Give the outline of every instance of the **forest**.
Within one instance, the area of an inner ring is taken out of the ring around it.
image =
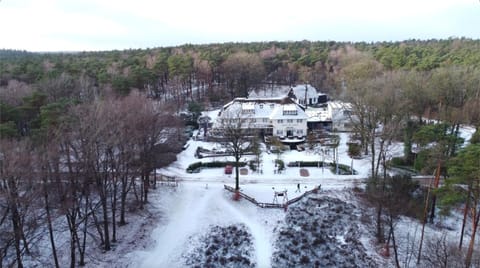
[[[70,267],[85,265],[85,255],[94,250],[109,250],[123,237],[117,226],[128,224],[128,214],[141,209],[148,201],[149,187],[155,187],[155,169],[172,163],[186,140],[184,125],[195,125],[195,118],[201,110],[217,108],[236,97],[246,97],[249,91],[308,82],[331,98],[351,102],[355,116],[353,123],[355,136],[360,148],[357,153],[371,158],[371,186],[377,197],[380,190],[383,198],[388,192],[384,188],[387,175],[381,174],[387,165],[407,167],[423,174],[440,174],[447,178],[446,185],[432,192],[430,206],[435,211],[435,202],[445,210],[460,204],[465,204],[464,226],[470,218],[473,233],[467,252],[467,262],[469,266],[474,249],[475,234],[480,216],[478,205],[480,201],[480,133],[480,40],[453,38],[445,40],[408,40],[400,42],[359,43],[326,41],[232,43],[197,45],[116,51],[61,53],[41,53],[0,49],[0,267],[24,267],[26,262],[39,262],[49,266],[61,267],[58,260],[58,233],[67,230]],[[393,141],[402,141],[405,145],[404,158],[388,159],[388,148]],[[471,125],[477,130],[466,148],[458,136],[461,125]],[[38,257],[43,251],[35,243],[48,236],[52,259]],[[383,199],[373,199],[380,215],[387,213],[382,205]],[[382,226],[377,231],[379,242],[384,240]],[[459,190],[458,184],[467,186]]]

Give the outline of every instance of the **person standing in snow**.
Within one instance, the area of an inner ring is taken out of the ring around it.
[[[297,190],[294,192],[301,192],[300,188],[300,184],[298,182],[297,186]]]

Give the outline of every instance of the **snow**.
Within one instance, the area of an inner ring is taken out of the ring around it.
[[[464,145],[465,147],[468,143],[469,145],[469,141],[476,130],[475,127],[469,126],[462,126],[460,131],[459,136],[464,139]]]
[[[336,206],[340,205],[345,214],[336,216],[341,221],[322,231],[329,235],[324,237],[328,243],[319,248],[332,250],[324,253],[335,258],[334,263],[341,265],[354,261],[361,265],[370,265],[372,261],[381,266],[393,266],[378,255],[378,249],[373,246],[371,240],[372,234],[366,231],[368,227],[359,223],[363,212],[358,210],[357,202],[348,189],[362,182],[370,174],[370,158],[352,159],[348,156],[348,147],[349,133],[337,133],[340,137],[340,144],[338,148],[340,164],[352,165],[358,173],[354,175],[335,175],[327,168],[307,168],[310,174],[307,178],[300,176],[300,167],[288,167],[281,173],[276,173],[275,160],[278,156],[286,163],[300,160],[333,162],[333,151],[322,154],[308,150],[301,152],[294,150],[286,151],[280,155],[264,152],[262,156],[261,173],[248,169],[248,175],[240,175],[240,187],[242,192],[254,198],[259,202],[273,202],[273,191],[287,191],[290,200],[319,185],[323,191],[314,198],[323,198],[323,203],[314,209],[306,207],[317,215],[312,220],[296,224],[288,224],[292,220],[291,207],[286,212],[280,209],[262,209],[243,199],[237,202],[232,200],[232,194],[224,190],[223,185],[234,186],[234,175],[225,175],[222,168],[204,169],[199,173],[193,174],[186,173],[186,168],[192,163],[200,161],[233,161],[231,157],[215,157],[199,159],[194,158],[194,153],[198,145],[209,149],[220,148],[219,144],[190,140],[189,147],[177,156],[177,161],[166,168],[158,169],[157,173],[178,177],[180,183],[178,187],[159,187],[151,199],[152,205],[156,206],[161,216],[150,235],[151,243],[143,249],[138,248],[124,256],[120,262],[129,267],[203,267],[211,258],[236,256],[241,255],[249,259],[249,264],[230,263],[228,267],[283,267],[272,260],[279,260],[279,248],[288,248],[289,244],[279,242],[279,230],[287,230],[303,238],[303,225],[313,225],[320,219],[328,219],[332,204]],[[399,243],[407,241],[414,234],[419,235],[419,222],[408,218],[401,218],[397,226]],[[226,236],[223,243],[211,237],[221,237],[232,230],[242,233],[239,250],[230,244],[237,242]],[[389,146],[390,157],[403,155],[403,144],[395,143]],[[353,250],[358,258],[341,258],[336,249],[347,254],[348,250]],[[308,260],[290,256],[285,263],[294,264]],[[440,233],[433,227],[426,227],[427,235]],[[467,139],[474,131],[466,127],[462,133]],[[211,248],[213,244],[216,249],[212,256],[207,256],[207,248]],[[298,204],[306,204],[309,196],[302,199]],[[246,156],[241,160],[251,160],[254,156]],[[219,253],[219,249],[228,253],[224,256]],[[293,207],[301,210],[300,205],[294,204]],[[359,225],[351,225],[350,221],[357,222]],[[312,261],[316,256],[306,256]],[[407,254],[400,252],[402,259]],[[300,193],[296,187],[300,183]]]
[[[138,254],[142,260],[140,267],[185,267],[184,263],[180,260],[185,249],[196,245],[190,245],[190,237],[196,234],[203,233],[208,230],[210,226],[225,226],[242,223],[246,226],[252,235],[255,252],[256,262],[261,268],[270,266],[272,231],[273,226],[277,220],[282,220],[284,212],[280,210],[268,210],[257,208],[247,201],[231,202],[231,195],[224,191],[222,184],[218,183],[209,184],[207,189],[203,183],[190,182],[181,184],[177,190],[169,189],[168,196],[161,201],[166,204],[164,208],[169,220],[167,224],[158,226],[152,233],[152,237],[157,243],[155,247],[147,251],[140,251],[132,254]]]
[[[192,237],[209,232],[213,226],[225,227],[232,225],[243,225],[252,236],[254,252],[253,257],[257,267],[272,267],[271,259],[276,237],[274,230],[285,220],[285,211],[278,209],[262,209],[245,200],[235,202],[231,200],[232,194],[223,190],[223,184],[234,186],[234,175],[225,175],[222,168],[204,169],[199,173],[195,174],[186,173],[186,168],[192,163],[199,161],[233,161],[231,157],[217,157],[197,159],[193,156],[198,145],[210,149],[219,148],[219,144],[190,140],[189,147],[177,156],[177,161],[168,167],[156,170],[158,173],[177,177],[180,181],[178,188],[160,188],[159,199],[155,201],[160,206],[165,218],[154,230],[151,235],[151,239],[155,241],[155,245],[145,250],[134,251],[130,254],[133,259],[138,260],[141,267],[182,267],[186,265],[183,255],[199,246]],[[240,175],[240,186],[242,192],[254,198],[259,202],[272,203],[274,191],[287,191],[288,199],[292,199],[319,185],[324,189],[342,189],[353,185],[357,181],[363,180],[368,174],[368,159],[353,159],[354,168],[360,173],[356,175],[335,175],[327,168],[306,168],[311,176],[305,177],[300,177],[300,167],[286,167],[285,172],[276,173],[275,160],[279,156],[275,154],[262,153],[261,173],[248,170],[248,175]],[[305,161],[333,161],[333,151],[328,152],[324,155],[317,154],[307,150],[302,152],[291,150],[281,154],[280,158],[286,163],[296,161],[301,159]],[[341,142],[339,148],[339,162],[350,166],[351,160],[346,154],[348,148],[346,144],[349,134],[340,132]],[[245,156],[243,160],[253,159],[253,156]],[[300,183],[300,192],[296,187]],[[279,203],[284,201],[279,199]]]

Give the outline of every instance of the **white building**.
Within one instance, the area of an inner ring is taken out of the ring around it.
[[[295,96],[296,97],[299,104],[304,105],[310,106],[313,105],[317,105],[319,100],[319,93],[318,93],[316,88],[308,84],[304,84],[302,85],[298,85],[294,87],[292,87],[292,92]]]
[[[289,86],[276,86],[272,88],[255,91],[251,91],[249,94],[249,98],[278,98],[289,97],[296,100],[300,104],[306,106],[314,106],[320,103],[325,103],[327,100],[327,96],[324,94],[319,92],[316,88],[309,84],[302,84],[291,87]]]
[[[328,103],[328,113],[330,114],[332,123],[332,130],[337,131],[352,131],[352,104],[338,101],[332,101]]]
[[[283,98],[237,98],[223,106],[215,123],[212,129],[221,129],[223,124],[239,122],[237,120],[241,120],[243,129],[248,129],[251,134],[270,135],[279,137],[282,141],[287,142],[303,141],[307,134],[307,116],[305,112],[305,108],[290,98],[285,97]]]

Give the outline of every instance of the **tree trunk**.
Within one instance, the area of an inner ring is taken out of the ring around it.
[[[149,180],[149,172],[147,171],[145,171],[144,180],[143,179],[144,188],[143,186],[144,194],[144,202],[145,204],[148,203],[148,199],[149,183],[150,183]]]
[[[433,222],[435,215],[436,199],[436,195],[434,191],[432,194],[432,204],[430,218],[430,223],[434,223]],[[435,178],[434,185],[433,184],[434,189],[438,189],[440,177],[441,165],[439,160],[437,167]]]
[[[424,235],[425,226],[427,221],[428,207],[430,195],[431,184],[431,182],[427,191],[427,196],[426,196],[423,215],[422,228],[420,241],[419,250],[417,257],[417,264],[420,264],[421,258],[421,254],[423,245]]]
[[[240,157],[237,155],[236,154],[235,161],[235,190],[238,191],[239,191],[239,163]]]
[[[397,248],[394,231],[393,218],[391,214],[390,217],[389,223],[390,227],[390,235],[391,235],[394,252],[395,263],[397,268],[401,267],[398,259],[398,253]]]
[[[100,238],[101,244],[104,244],[105,242],[105,241],[101,227],[100,222],[99,223],[95,210],[91,203],[90,205],[90,210],[92,214],[93,221],[97,231]]]
[[[70,237],[70,267],[73,268],[75,267],[76,261],[76,240],[75,242],[76,236],[75,234],[76,230],[76,226],[75,215],[69,215],[68,211],[66,215],[69,227]]]
[[[381,218],[383,208],[381,202],[379,202],[377,208],[377,215],[376,228],[377,242],[380,243],[384,243],[385,239],[384,240],[383,226]]]
[[[106,190],[105,188],[100,191],[104,192],[101,195],[101,200],[103,219],[103,224],[104,242],[104,250],[109,251],[111,248],[109,234],[108,214],[107,198],[106,194]],[[106,187],[106,185],[102,185],[101,187]]]
[[[88,218],[89,200],[88,195],[85,195],[85,207],[83,223],[83,232],[82,230],[83,235],[82,239],[82,243],[80,245],[80,241],[77,237],[78,243],[78,248],[80,256],[79,265],[81,266],[85,266],[85,260],[86,242],[88,223]]]
[[[478,211],[476,206],[472,207],[474,214],[472,218],[473,220],[472,233],[468,249],[466,257],[465,266],[468,268],[470,267],[473,253],[475,240],[476,233],[480,216],[480,212]]]
[[[11,210],[11,216],[14,238],[14,243],[16,254],[17,267],[23,268],[22,255],[21,243],[22,239],[22,233],[21,218],[20,213],[18,209],[18,203],[19,197],[16,183],[14,178],[9,178],[7,181],[7,188],[10,194],[8,202],[8,206]]]
[[[116,179],[117,178],[113,179],[113,189],[111,205],[112,217],[112,242],[116,242],[116,215],[117,197],[117,183]]]
[[[47,221],[47,225],[49,233],[49,237],[52,250],[52,254],[56,268],[60,268],[59,264],[56,249],[55,243],[54,234],[51,217],[50,210],[49,200],[47,187],[46,186],[46,182],[44,179],[44,194],[45,208]]]
[[[14,235],[14,242],[16,254],[17,267],[19,268],[23,268],[22,257],[22,252],[20,243],[21,241],[21,235],[20,216],[16,205],[13,205],[12,210],[12,224]]]
[[[463,240],[465,228],[466,223],[468,215],[469,205],[471,189],[471,187],[468,188],[466,203],[465,201],[464,213],[462,223],[461,233],[460,235],[459,250],[463,249],[462,248]]]
[[[126,223],[125,216],[126,204],[128,180],[127,176],[124,176],[126,177],[122,179],[122,184],[121,189],[122,187],[120,198],[121,198],[120,209],[120,225],[125,225]]]

